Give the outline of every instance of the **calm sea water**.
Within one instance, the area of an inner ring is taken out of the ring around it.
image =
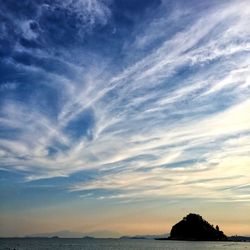
[[[195,242],[173,241],[140,240],[132,240],[98,239],[89,240],[85,239],[0,239],[0,250],[60,250],[117,250],[160,250],[179,250],[183,249],[188,250],[218,250],[222,249],[235,250],[245,250],[250,249],[250,243],[240,242]]]

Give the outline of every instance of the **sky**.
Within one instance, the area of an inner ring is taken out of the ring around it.
[[[226,234],[250,235],[250,28],[250,6],[248,0],[189,0],[21,0],[0,0],[0,206],[0,236],[16,236],[64,230],[80,232],[109,231],[123,235],[168,233],[173,225],[190,212],[198,213],[214,225],[218,224]]]

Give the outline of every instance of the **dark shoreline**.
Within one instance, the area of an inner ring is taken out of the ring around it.
[[[115,238],[98,238],[92,237],[72,238],[60,237],[54,236],[56,237],[0,237],[0,240],[14,240],[18,239],[23,240],[57,240],[62,239],[62,240],[66,239],[73,240],[73,239],[80,240],[78,239],[85,240],[132,240],[146,240],[167,241],[178,241],[185,242],[183,241],[192,242],[250,242],[250,237],[246,236],[234,236],[228,237],[228,240],[205,240],[185,239],[180,239],[160,238],[141,238],[137,237]]]

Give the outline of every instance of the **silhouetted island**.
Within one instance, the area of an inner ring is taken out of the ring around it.
[[[190,213],[179,222],[173,226],[171,230],[169,239],[172,240],[189,240],[210,241],[214,241],[227,240],[227,236],[221,231],[220,232],[219,226],[214,227],[205,220],[199,215]]]
[[[61,237],[57,236],[53,236],[50,238],[55,239],[59,239]]]
[[[89,236],[83,236],[82,238],[86,240],[93,240],[97,238],[90,236]]]

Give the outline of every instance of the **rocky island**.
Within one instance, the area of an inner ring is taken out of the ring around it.
[[[214,227],[214,226],[210,224],[199,215],[190,213],[179,222],[173,226],[171,230],[169,239],[172,240],[187,240],[208,241],[214,241],[227,240],[227,236],[221,231],[220,232],[219,226]]]

